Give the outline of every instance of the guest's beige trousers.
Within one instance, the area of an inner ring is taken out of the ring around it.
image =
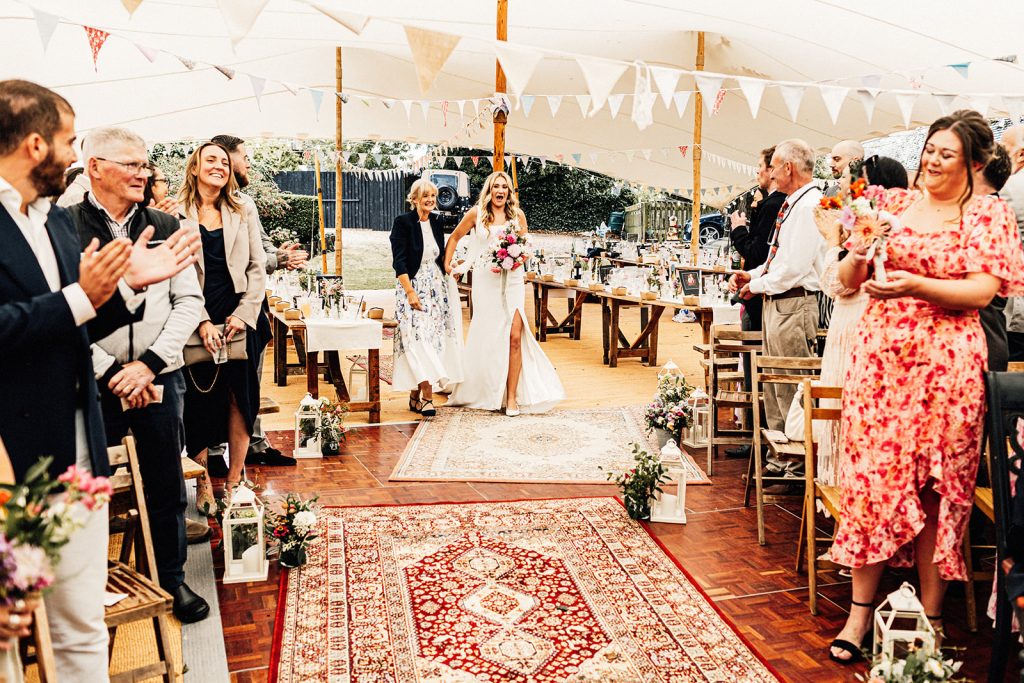
[[[782,299],[765,299],[763,310],[764,356],[801,357],[813,357],[817,334],[818,312],[816,296],[811,293],[807,295]],[[784,432],[786,418],[796,390],[796,385],[766,384],[764,388],[764,402],[767,428]],[[780,370],[778,374],[790,374]]]

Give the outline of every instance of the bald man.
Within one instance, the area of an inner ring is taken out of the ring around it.
[[[1008,202],[1014,211],[1023,241],[1024,239],[1024,126],[1017,124],[1004,130],[1000,142],[1009,155],[1013,173],[1001,190],[1000,196]],[[1007,321],[1007,331],[1009,355],[1009,362],[1024,362],[1024,297],[1015,297],[1008,300],[1005,310]]]
[[[864,158],[864,148],[858,141],[852,140],[843,140],[836,144],[833,148],[829,157],[831,170],[835,179],[839,179],[852,161],[861,160]]]

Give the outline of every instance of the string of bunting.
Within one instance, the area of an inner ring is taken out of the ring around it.
[[[955,109],[959,99],[985,116],[1000,99],[1006,112],[1017,121],[1024,112],[1024,94],[930,92],[923,89],[926,71],[947,67],[969,81],[971,66],[984,62],[1018,63],[1017,54],[966,62],[861,76],[841,82],[783,81],[605,59],[498,41],[492,47],[508,78],[510,94],[498,94],[529,118],[538,99],[545,101],[552,116],[556,115],[566,100],[575,101],[582,116],[591,117],[606,108],[612,119],[626,112],[641,130],[653,122],[653,109],[658,100],[682,118],[694,92],[701,92],[709,117],[719,113],[729,95],[742,94],[753,118],[757,117],[766,88],[777,88],[789,114],[795,122],[807,91],[817,90],[834,124],[847,99],[859,100],[870,123],[879,95],[894,96],[905,127],[909,128],[915,106],[925,97],[932,97],[944,115]],[[162,54],[169,54],[188,70],[214,69],[230,80],[243,76],[249,79],[258,107],[270,79],[225,65],[211,64],[144,45],[100,28],[81,24],[38,9],[21,0],[32,11],[45,52],[59,22],[80,26],[85,32],[97,72],[101,49],[111,36],[130,42],[152,63]],[[399,99],[315,88],[276,80],[292,94],[307,91],[317,119],[325,95],[332,94],[345,103],[378,104],[388,109],[400,104],[411,122],[413,107],[418,107],[426,120],[431,108],[440,108],[445,123],[453,104],[464,121],[467,105],[476,113],[495,98]],[[422,91],[427,91],[462,37],[403,24]],[[587,86],[588,94],[525,94],[528,83],[544,56],[570,57],[577,62]],[[218,3],[234,45],[244,39],[268,0],[249,1],[223,0]],[[315,0],[299,0],[358,35],[372,19],[400,23],[336,9]],[[610,93],[616,82],[630,68],[636,70],[634,92]],[[881,89],[881,79],[889,74],[907,77],[911,88]],[[131,16],[144,0],[121,0]],[[695,88],[677,90],[681,77],[693,77]],[[736,84],[726,88],[727,80]]]

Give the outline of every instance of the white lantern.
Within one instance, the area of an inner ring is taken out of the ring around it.
[[[265,581],[268,573],[268,563],[266,557],[264,530],[264,506],[251,488],[243,484],[234,489],[228,506],[224,512],[222,526],[225,569],[223,579],[224,584],[260,581]]]
[[[677,364],[675,364],[670,358],[662,367],[658,374],[659,380],[668,376],[682,376],[682,372]]]
[[[910,651],[917,650],[929,655],[934,652],[936,634],[921,603],[917,598],[915,588],[905,581],[897,590],[889,594],[876,610],[874,617],[874,655],[893,661],[906,658]]]
[[[300,403],[295,413],[294,458],[321,458],[322,455],[319,442],[318,433],[321,423],[320,402],[307,393]]]
[[[675,483],[677,491],[675,495],[664,493],[659,494],[652,506],[651,521],[656,522],[682,524],[686,523],[685,507],[686,489],[686,473],[682,465],[682,453],[674,439],[670,439],[661,450],[661,461],[667,468],[669,483]]]
[[[690,409],[691,421],[690,427],[684,428],[682,435],[683,444],[691,448],[703,448],[707,447],[710,416],[710,409],[709,396],[703,389],[697,388],[691,394],[685,404]]]

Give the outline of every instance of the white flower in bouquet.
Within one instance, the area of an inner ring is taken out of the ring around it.
[[[938,678],[945,676],[945,672],[941,662],[936,659],[930,659],[925,662],[924,667],[927,673]]]
[[[294,524],[298,533],[304,533],[313,527],[316,523],[317,519],[315,513],[309,510],[303,510],[296,513],[294,520]]]
[[[12,580],[14,586],[24,592],[31,591],[41,584],[48,585],[53,575],[53,569],[50,561],[44,549],[40,547],[24,544],[16,544],[11,547],[11,552],[14,558],[16,567]]]

